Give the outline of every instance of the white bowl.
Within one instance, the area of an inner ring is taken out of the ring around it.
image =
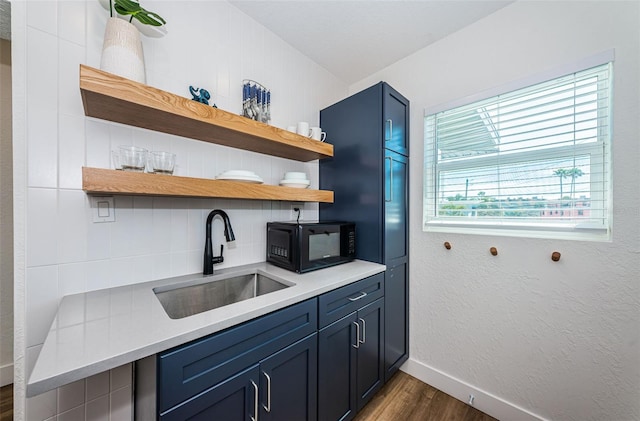
[[[231,176],[250,177],[254,177],[258,176],[252,171],[242,170],[228,170],[219,175],[228,177]]]
[[[289,179],[291,180],[281,180],[280,183],[281,186],[297,188],[308,188],[310,184],[310,180],[293,180]]]
[[[286,180],[301,180],[308,181],[307,178],[307,174],[304,172],[286,172],[284,176],[285,181]]]

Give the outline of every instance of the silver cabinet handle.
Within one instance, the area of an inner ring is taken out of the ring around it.
[[[351,345],[356,349],[360,347],[360,339],[359,341],[360,335],[360,326],[357,322],[353,322],[353,323],[356,327],[356,343]]]
[[[259,392],[258,387],[255,382],[251,379],[251,383],[254,388],[254,398],[255,396],[254,405],[254,414],[251,418],[252,421],[258,421],[258,408]]]
[[[393,200],[393,158],[391,157],[385,157],[385,159],[389,161],[389,177],[390,187],[389,191],[390,195],[389,194],[389,199],[386,198],[386,191],[385,194],[385,202],[392,202]]]
[[[361,299],[368,295],[367,294],[366,292],[360,292],[362,293],[358,296],[353,298],[349,297],[348,299],[353,302]]]
[[[392,119],[388,119],[385,121],[389,123],[389,137],[386,136],[386,133],[385,136],[385,141],[387,141],[392,140],[393,136],[393,124]]]
[[[271,381],[270,377],[267,373],[263,371],[262,374],[266,377],[267,381],[267,406],[263,405],[263,409],[264,408],[266,412],[270,412],[271,400]]]
[[[359,319],[362,323],[362,340],[359,340],[360,343],[363,344],[366,342],[366,323],[364,319],[360,318]]]

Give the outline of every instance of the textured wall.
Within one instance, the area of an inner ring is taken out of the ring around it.
[[[13,211],[12,190],[12,173],[11,96],[11,42],[0,38],[0,386],[11,383],[13,376],[13,230],[12,219]]]
[[[277,202],[131,197],[116,197],[116,223],[93,224],[88,197],[81,189],[81,166],[110,167],[110,150],[122,144],[134,144],[153,149],[175,151],[179,175],[210,178],[227,169],[252,169],[268,183],[276,185],[286,170],[310,172],[312,187],[317,185],[317,162],[303,163],[246,152],[84,117],[79,89],[78,68],[81,63],[98,68],[107,13],[99,0],[13,2],[13,43],[21,48],[14,66],[18,79],[15,86],[25,87],[26,100],[16,105],[19,111],[15,120],[18,125],[16,176],[21,189],[16,194],[20,213],[16,215],[18,230],[18,260],[24,260],[17,277],[16,340],[20,355],[16,356],[17,419],[41,420],[58,415],[99,419],[107,403],[111,419],[123,420],[132,402],[122,397],[131,393],[131,381],[114,381],[97,393],[88,379],[35,397],[23,405],[24,383],[45,338],[62,295],[202,271],[205,215],[213,208],[225,208],[231,219],[237,240],[234,248],[225,247],[225,267],[264,260],[266,221],[289,219],[289,204]],[[272,89],[272,124],[281,127],[304,120],[317,125],[319,109],[345,96],[347,86],[226,2],[179,1],[148,1],[143,6],[163,16],[168,22],[164,36],[143,37],[148,84],[189,98],[188,85],[207,88],[218,107],[234,113],[240,113],[242,78],[252,78]],[[222,223],[214,221],[214,244],[222,241]],[[305,204],[307,219],[318,213],[316,204]],[[70,400],[65,397],[84,390],[83,399]],[[121,380],[124,367],[115,376]]]
[[[544,418],[559,420],[640,420],[640,285],[637,278],[640,271],[640,172],[639,105],[640,89],[640,2],[547,2],[519,1],[349,88],[354,92],[383,79],[411,99],[411,163],[411,362],[431,373],[440,373],[450,380],[452,393],[477,387],[498,407],[499,400]],[[459,99],[583,59],[615,47],[613,166],[613,241],[604,243],[428,233],[422,232],[423,146],[423,109]],[[555,249],[563,253],[560,261],[554,264],[549,257]],[[488,251],[494,245],[500,254],[493,258]],[[442,245],[447,240],[454,246],[449,252]],[[482,399],[476,399],[476,406],[483,406]],[[468,395],[458,394],[466,401]]]

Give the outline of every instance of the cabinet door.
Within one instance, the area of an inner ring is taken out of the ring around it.
[[[408,159],[402,155],[386,150],[385,155],[385,221],[384,225],[385,243],[385,252],[384,263],[387,264],[394,259],[407,256],[408,252],[408,164]]]
[[[384,140],[384,147],[407,156],[409,155],[408,132],[409,126],[408,122],[409,118],[409,101],[391,87],[385,83],[383,86],[383,108]]]
[[[405,258],[404,262],[398,264],[394,266],[387,266],[385,284],[385,381],[391,377],[408,358],[409,346],[409,330],[408,323],[409,317],[408,313],[409,303],[408,266]]]
[[[261,362],[260,367],[261,382],[260,387],[261,402],[260,407],[260,420],[301,420],[308,420],[313,421],[317,419],[317,350],[318,342],[316,333],[280,351]]]
[[[357,315],[360,326],[360,330],[359,347],[357,351],[357,393],[358,399],[357,406],[359,412],[365,405],[382,386],[384,383],[383,352],[384,354],[384,299],[380,299],[363,308],[358,311]]]
[[[199,395],[163,413],[159,417],[161,421],[207,421],[214,420],[237,421],[250,421],[258,415],[258,389],[259,369],[257,364],[216,385]]]
[[[357,340],[356,335],[357,313],[354,312],[320,330],[318,340],[318,419],[324,421],[350,420],[355,415],[357,402],[355,388]]]

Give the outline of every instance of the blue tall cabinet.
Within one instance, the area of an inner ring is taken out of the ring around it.
[[[408,358],[409,342],[409,275],[408,271],[409,257],[408,236],[409,218],[409,100],[385,82],[381,82],[322,110],[320,114],[320,123],[327,136],[327,142],[334,144],[334,157],[321,160],[319,167],[319,188],[334,191],[334,203],[320,203],[319,214],[321,220],[347,220],[356,222],[356,258],[386,264],[384,304],[384,377],[387,381]]]

